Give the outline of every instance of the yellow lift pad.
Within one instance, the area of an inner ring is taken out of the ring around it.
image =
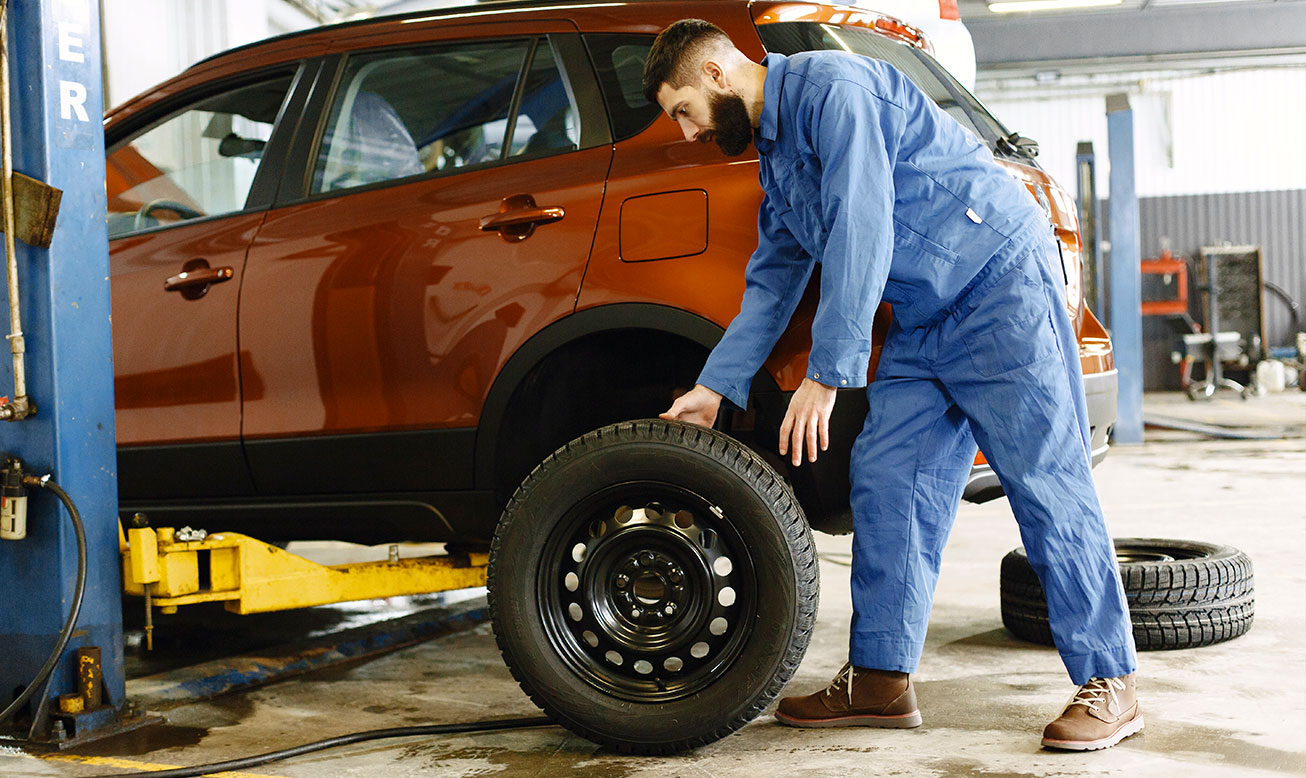
[[[216,533],[198,540],[177,541],[174,528],[133,528],[120,538],[125,593],[149,597],[165,613],[174,613],[179,605],[221,600],[228,611],[243,614],[285,610],[339,602],[419,594],[485,586],[488,555],[478,552],[329,566],[316,563],[272,545],[238,533]]]

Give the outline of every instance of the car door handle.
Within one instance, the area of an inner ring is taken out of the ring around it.
[[[206,293],[210,285],[230,280],[234,275],[233,267],[210,267],[207,261],[202,259],[195,259],[186,263],[181,272],[167,279],[164,283],[164,290],[170,292],[179,292],[187,299],[197,299]]]
[[[547,207],[538,206],[531,195],[516,195],[506,198],[502,201],[498,212],[481,218],[479,224],[481,230],[499,232],[501,237],[510,242],[522,241],[532,234],[536,226],[557,221],[565,217],[565,209],[559,206]]]

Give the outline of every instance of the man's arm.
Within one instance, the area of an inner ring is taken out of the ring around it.
[[[828,235],[821,257],[822,271],[820,300],[812,328],[812,346],[806,378],[790,402],[780,430],[780,455],[790,454],[793,465],[799,465],[806,447],[808,460],[816,461],[818,450],[827,450],[829,421],[838,389],[866,386],[873,319],[884,290],[892,258],[894,190],[891,159],[896,153],[903,112],[853,82],[836,80],[817,93],[804,112],[808,141],[820,161],[822,218]]]
[[[905,119],[902,109],[851,81],[835,80],[814,97],[808,124],[811,144],[821,163],[821,188],[822,220],[828,232],[822,255],[821,295],[812,328],[813,347],[809,359],[808,378],[835,388],[866,386],[873,318],[883,295],[892,259],[894,235],[893,211],[895,198],[892,163],[895,158]]]
[[[711,426],[723,399],[741,409],[746,407],[751,381],[771,351],[797,306],[815,263],[784,224],[771,194],[767,193],[759,210],[759,244],[745,270],[745,290],[740,311],[708,358],[694,390],[678,399],[661,418],[681,420]]]

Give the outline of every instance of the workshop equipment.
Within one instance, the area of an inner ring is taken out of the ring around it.
[[[1190,399],[1211,398],[1221,388],[1239,392],[1245,399],[1253,393],[1252,376],[1245,385],[1227,378],[1224,373],[1227,364],[1246,371],[1260,359],[1264,337],[1261,300],[1262,278],[1260,248],[1253,246],[1208,247],[1201,248],[1198,272],[1206,281],[1200,288],[1204,297],[1206,313],[1205,333],[1184,335],[1185,355],[1185,381]],[[1187,383],[1191,361],[1199,359],[1206,363],[1206,380],[1199,384]]]
[[[331,603],[438,592],[485,585],[488,554],[475,551],[402,559],[396,546],[391,546],[389,560],[329,566],[319,564],[275,546],[238,533],[206,533],[202,530],[138,527],[122,531],[120,526],[123,584],[126,594],[144,597],[147,648],[152,647],[152,609],[168,614],[175,613],[180,606],[202,602],[222,602],[228,611],[243,614],[293,609]]]
[[[1188,262],[1184,259],[1175,259],[1169,249],[1163,249],[1159,257],[1154,259],[1145,259],[1140,262],[1140,275],[1151,277],[1159,277],[1161,288],[1167,291],[1173,290],[1173,296],[1160,299],[1143,299],[1140,308],[1142,316],[1162,315],[1187,317],[1189,313],[1188,282]]]

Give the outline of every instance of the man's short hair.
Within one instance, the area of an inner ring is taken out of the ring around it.
[[[710,51],[722,44],[733,46],[731,39],[716,25],[702,19],[682,19],[665,28],[655,39],[644,67],[642,84],[644,94],[651,103],[657,103],[656,96],[664,82],[676,90],[694,83],[701,63]]]

